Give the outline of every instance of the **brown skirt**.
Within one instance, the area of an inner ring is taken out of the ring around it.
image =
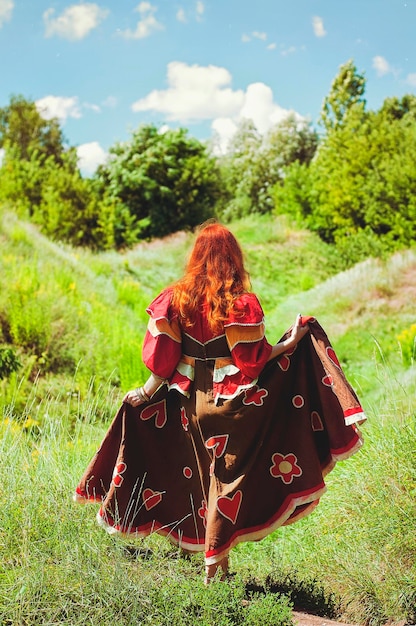
[[[360,433],[353,422],[363,422],[365,418],[356,395],[346,379],[325,333],[315,319],[310,325],[310,333],[303,338],[295,350],[269,362],[262,372],[255,386],[240,393],[237,397],[215,404],[212,392],[212,361],[196,363],[193,393],[189,399],[163,385],[149,402],[136,408],[123,404],[112,423],[99,449],[88,466],[76,490],[77,501],[100,501],[98,520],[108,531],[146,536],[153,532],[162,534],[187,551],[205,551],[206,564],[218,563],[238,542],[259,540],[280,526],[294,522],[312,511],[326,489],[324,478],[337,462],[353,454],[362,444]]]

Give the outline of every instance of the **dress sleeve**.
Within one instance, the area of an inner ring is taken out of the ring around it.
[[[253,379],[257,378],[269,358],[272,348],[265,336],[264,314],[261,306],[255,294],[248,293],[243,295],[235,302],[235,310],[230,314],[224,324],[225,332],[232,358],[236,366],[247,376]]]
[[[157,376],[165,379],[170,377],[174,371],[180,359],[182,350],[180,326],[176,315],[172,310],[171,304],[172,292],[170,289],[166,289],[155,298],[146,310],[150,317],[143,343],[142,354],[143,361],[147,368]]]

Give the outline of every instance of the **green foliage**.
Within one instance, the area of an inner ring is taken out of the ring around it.
[[[4,347],[0,346],[0,380],[9,376],[14,372],[15,372],[21,367],[21,363],[15,352],[12,348],[8,347]]]
[[[289,608],[291,605],[289,599],[282,594],[270,593],[266,594],[258,593],[251,593],[249,599],[242,623],[252,626],[269,626],[272,624],[282,626],[292,626],[293,622]]]
[[[227,221],[240,218],[251,213],[265,213],[269,211],[267,194],[265,184],[265,176],[267,167],[259,156],[262,144],[262,139],[254,124],[251,120],[243,119],[232,139],[228,153],[220,159],[221,172],[227,189],[226,202],[221,209],[222,218]]]
[[[339,617],[341,609],[340,599],[330,590],[326,589],[321,580],[316,577],[308,576],[300,576],[297,571],[292,568],[285,570],[278,566],[274,568],[272,573],[268,574],[263,584],[255,579],[249,582],[247,586],[251,593],[258,595],[268,593],[281,595],[288,598],[293,605],[309,613],[330,618],[335,618]]]
[[[114,246],[116,235],[117,205],[106,202],[98,203],[98,198],[91,180],[82,178],[77,165],[75,150],[71,149],[61,154],[61,162],[57,163],[53,156],[45,157],[35,150],[28,160],[18,158],[18,150],[12,146],[7,152],[0,174],[0,200],[13,207],[21,217],[28,217],[40,227],[41,231],[52,239],[69,242],[73,245],[83,245],[98,249],[106,249]]]
[[[94,248],[111,248],[115,242],[116,207],[104,202],[98,207],[98,199],[91,181],[83,179],[77,166],[77,159],[75,149],[64,150],[62,134],[57,120],[44,120],[34,103],[26,100],[22,96],[12,97],[9,105],[0,110],[0,147],[4,148],[5,153],[0,173],[0,201],[8,204],[22,217],[29,217],[38,224],[42,231],[52,238],[69,242],[75,245],[87,245]]]
[[[359,233],[363,231],[369,235],[368,242],[373,236],[373,245],[377,253],[381,249],[394,249],[411,245],[415,237],[416,210],[415,203],[416,177],[415,159],[416,155],[416,126],[406,115],[393,123],[386,113],[365,114],[362,109],[354,107],[350,111],[342,126],[332,131],[323,143],[316,159],[311,167],[312,191],[310,195],[312,207],[308,220],[310,227],[319,232],[326,240],[340,242],[349,238],[353,239]],[[361,258],[368,255],[369,249],[367,245]],[[352,262],[358,259],[353,257]]]
[[[296,164],[302,165],[310,163],[316,152],[319,140],[317,132],[312,127],[310,123],[303,119],[298,119],[293,113],[270,129],[264,138],[265,154],[272,172],[274,171],[275,175],[281,176],[283,168]]]
[[[337,245],[338,252],[344,263],[352,265],[369,256],[384,256],[386,252],[412,246],[416,235],[416,207],[415,203],[416,181],[416,97],[408,95],[399,100],[395,98],[386,100],[379,112],[366,112],[364,98],[365,82],[351,61],[341,68],[332,85],[331,92],[324,102],[322,120],[326,130],[315,156],[307,165],[302,166],[296,163],[285,169],[284,176],[274,187],[275,211],[280,214],[286,212],[315,232],[326,241]]]
[[[350,60],[339,68],[339,72],[332,82],[330,93],[324,100],[321,112],[321,121],[327,132],[329,132],[342,125],[350,110],[357,104],[365,105],[364,94],[366,84],[364,74],[359,74],[352,60]]]
[[[293,218],[299,225],[305,224],[307,218],[311,212],[311,201],[310,197],[312,192],[312,179],[310,175],[310,166],[296,161],[289,166],[284,171],[284,177],[273,187],[273,196],[275,209],[275,213],[279,215],[287,215]]]
[[[218,210],[224,220],[228,221],[252,214],[266,214],[273,210],[273,187],[283,179],[285,169],[292,164],[308,164],[317,150],[318,138],[316,132],[304,121],[300,121],[293,116],[290,116],[274,126],[262,137],[250,120],[243,120],[233,138],[227,154],[220,159],[221,170],[228,192],[223,198]]]
[[[160,237],[179,230],[192,228],[214,214],[214,203],[219,192],[218,173],[214,159],[209,156],[204,145],[197,140],[187,136],[187,131],[183,129],[162,132],[153,125],[141,127],[133,133],[130,141],[118,144],[110,149],[110,158],[107,163],[99,168],[97,178],[103,196],[121,204],[127,210],[131,220],[123,231],[123,221],[117,227],[117,243],[128,241],[133,228],[135,238],[154,236]]]
[[[5,154],[0,172],[0,202],[5,203],[12,207],[20,217],[30,217],[33,212],[33,207],[38,205],[42,198],[42,189],[44,178],[44,172],[42,168],[46,165],[44,157],[40,155],[37,151],[32,152],[28,159],[21,159],[19,156],[19,149],[13,145],[8,148]]]
[[[34,102],[30,101],[19,95],[11,96],[9,105],[0,109],[0,148],[4,148],[7,156],[9,149],[13,149],[17,160],[30,161],[34,153],[40,154],[44,160],[51,156],[55,162],[60,163],[63,150],[64,139],[57,119],[45,120],[39,112]]]
[[[409,119],[416,120],[416,97],[412,94],[408,94],[399,99],[396,97],[386,98],[380,110],[380,113],[387,116],[392,121],[400,120],[405,116]]]
[[[42,198],[33,211],[33,221],[39,224],[43,232],[51,238],[68,242],[75,246],[87,246],[98,249],[113,247],[114,243],[114,225],[113,208],[105,203],[99,205],[91,180],[82,178],[76,163],[75,151],[70,150],[63,155],[63,165],[58,168],[49,162],[50,169],[44,176]]]
[[[119,302],[112,277],[103,282],[92,283],[93,277],[78,260],[76,253],[54,246],[32,228],[31,232],[11,218],[3,220],[3,245],[0,260],[2,279],[0,294],[0,316],[4,339],[12,350],[19,349],[22,366],[22,379],[20,387],[16,378],[10,378],[10,392],[5,392],[3,402],[13,395],[13,388],[18,387],[18,397],[25,397],[34,378],[48,379],[66,374],[68,378],[59,388],[72,393],[74,372],[77,372],[78,386],[83,394],[88,389],[90,378],[94,378],[94,388],[110,380],[114,386],[122,385],[125,389],[146,377],[146,370],[140,360],[140,345],[146,323],[144,310],[150,299],[150,295],[144,294],[136,280],[131,288],[135,304]],[[113,310],[116,305],[125,311],[126,316],[113,318]]]

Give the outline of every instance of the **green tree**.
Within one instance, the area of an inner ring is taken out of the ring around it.
[[[62,158],[64,139],[57,119],[46,120],[40,114],[35,103],[18,94],[11,97],[9,105],[0,109],[0,147],[5,150],[6,156],[9,149],[13,149],[14,157],[23,160],[30,160],[33,154],[37,153],[45,158],[53,157],[56,162],[60,163]]]
[[[284,214],[289,215],[295,219],[301,225],[305,225],[311,213],[311,205],[312,179],[309,164],[296,161],[285,169],[283,178],[275,185],[273,189],[274,209],[277,214]]]
[[[0,201],[5,202],[22,217],[26,218],[30,218],[33,213],[34,209],[41,201],[43,184],[45,176],[45,163],[48,161],[34,149],[26,159],[19,158],[20,151],[18,146],[7,143],[0,173]]]
[[[223,175],[227,185],[229,197],[228,205],[224,212],[229,217],[239,217],[248,213],[266,213],[272,211],[274,207],[274,186],[281,181],[285,175],[285,169],[292,163],[308,163],[315,153],[318,142],[318,136],[309,123],[290,115],[272,128],[262,137],[251,120],[242,120],[237,132],[232,141],[227,155],[221,159]]]
[[[113,209],[110,205],[103,203],[99,204],[97,195],[94,189],[94,184],[90,179],[82,177],[77,164],[76,150],[72,148],[62,155],[62,165],[58,167],[52,158],[47,159],[42,169],[44,173],[41,201],[34,209],[32,218],[34,222],[38,223],[43,232],[53,239],[67,242],[77,246],[86,246],[94,248],[109,248],[114,246],[114,224]]]
[[[282,176],[284,169],[293,163],[304,164],[309,164],[316,152],[319,141],[318,133],[307,120],[298,118],[293,113],[279,123],[272,127],[264,139],[264,152],[267,159],[275,176]]]
[[[374,149],[375,155],[367,174],[365,188],[366,197],[364,215],[365,225],[378,235],[382,236],[389,248],[408,246],[412,245],[416,237],[416,128],[415,109],[416,97],[405,97],[408,103],[413,99],[413,106],[392,122],[391,115],[384,105],[379,113],[372,114],[372,127],[368,139],[368,150]]]
[[[331,130],[321,142],[317,155],[311,166],[310,173],[311,177],[310,208],[307,223],[311,229],[317,231],[325,241],[334,242],[334,234],[343,235],[355,233],[357,229],[364,227],[364,181],[369,168],[375,155],[375,147],[370,145],[368,141],[369,126],[367,116],[361,106],[357,105],[349,110],[348,114],[341,125]]]
[[[353,263],[370,255],[378,255],[386,251],[413,244],[416,234],[416,97],[412,95],[387,99],[378,112],[366,112],[364,97],[365,82],[351,61],[342,67],[332,84],[330,93],[324,101],[321,120],[327,132],[320,140],[318,150],[309,164],[296,164],[285,170],[284,178],[275,188],[276,211],[289,213],[315,231],[326,241],[335,244],[347,263]]]
[[[36,223],[45,234],[54,239],[69,242],[74,245],[84,245],[96,248],[107,248],[115,245],[118,216],[120,212],[117,203],[103,201],[99,206],[97,192],[93,182],[82,178],[78,166],[75,148],[64,148],[62,133],[57,119],[47,120],[43,119],[35,104],[20,96],[13,96],[9,105],[0,110],[0,145],[4,150],[4,156],[0,174],[0,201],[5,202],[22,217],[29,218]]]
[[[387,103],[377,112],[365,113],[359,104],[353,106],[341,125],[331,131],[322,142],[316,158],[311,165],[310,173],[312,178],[307,219],[310,227],[318,232],[326,241],[335,242],[353,262],[372,254],[379,254],[384,250],[390,250],[411,245],[416,235],[416,127],[413,109],[397,114],[397,106],[392,110],[391,103]]]
[[[222,209],[222,218],[229,220],[243,216],[251,213],[264,213],[271,209],[267,205],[267,200],[264,196],[263,184],[265,177],[262,169],[264,164],[259,157],[262,145],[262,138],[252,120],[244,118],[240,123],[231,141],[226,154],[219,159],[223,179],[225,183],[227,192],[225,205]]]
[[[123,239],[123,221],[126,225],[126,237],[131,236],[133,230],[135,237],[160,236],[183,229],[190,229],[214,214],[215,200],[220,192],[220,182],[219,173],[214,158],[209,155],[206,147],[196,139],[188,137],[186,129],[172,130],[163,133],[153,125],[140,126],[133,134],[130,141],[117,144],[110,149],[110,157],[107,163],[99,167],[97,174],[97,182],[103,198],[120,204],[126,210],[118,212],[119,221],[118,240]]]
[[[355,105],[360,104],[364,107],[365,103],[364,95],[366,84],[364,74],[359,74],[352,60],[350,60],[342,66],[332,83],[330,92],[323,102],[321,113],[320,120],[327,132],[335,129],[344,122],[350,109]]]
[[[387,116],[390,120],[395,121],[402,119],[405,115],[408,122],[412,121],[416,121],[416,96],[412,94],[406,94],[401,99],[394,97],[386,98],[380,110],[380,114]]]
[[[52,161],[59,166],[63,164],[64,149],[62,132],[56,119],[48,120],[43,119],[34,102],[27,100],[21,95],[11,96],[10,102],[6,107],[0,108],[0,147],[5,151],[2,166],[0,170],[0,200],[9,202],[11,206],[23,216],[30,217],[34,209],[41,202],[46,162]]]

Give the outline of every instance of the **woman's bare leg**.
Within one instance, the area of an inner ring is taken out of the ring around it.
[[[215,577],[217,571],[219,567],[222,569],[221,581],[225,580],[227,573],[228,573],[229,559],[228,554],[220,561],[211,565],[207,565],[205,569],[205,581],[204,579],[205,584],[209,584]]]

